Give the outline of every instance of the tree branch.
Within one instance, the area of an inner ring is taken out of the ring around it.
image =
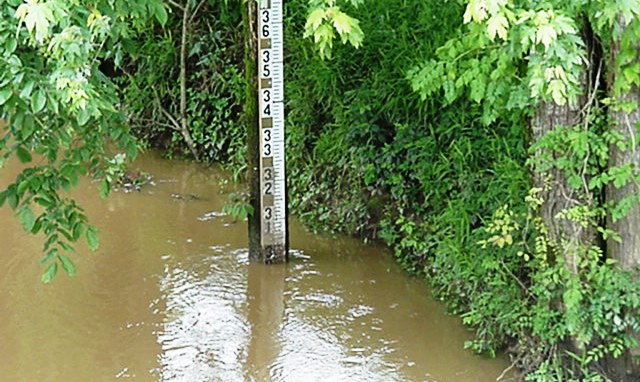
[[[180,4],[179,4],[172,0],[167,0],[167,4],[168,3],[172,6],[178,8],[179,10],[184,12],[184,7]]]
[[[199,160],[199,155],[188,129],[187,110],[186,79],[186,72],[187,40],[189,16],[189,0],[185,0],[185,4],[183,8],[182,31],[180,53],[180,104],[181,132],[186,143],[196,160]]]
[[[207,0],[202,0],[195,8],[191,15],[189,19],[189,24],[191,24],[194,20],[202,5],[206,3]]]

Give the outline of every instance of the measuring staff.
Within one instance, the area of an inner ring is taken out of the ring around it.
[[[258,72],[259,124],[260,163],[259,167],[260,185],[260,195],[261,249],[266,263],[286,261],[287,251],[287,221],[285,167],[284,92],[283,57],[283,30],[282,26],[283,10],[283,0],[258,0],[259,7],[258,24]]]

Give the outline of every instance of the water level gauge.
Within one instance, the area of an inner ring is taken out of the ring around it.
[[[259,125],[260,163],[259,167],[260,185],[261,244],[265,262],[282,262],[286,260],[287,242],[287,222],[285,165],[284,92],[283,69],[283,34],[282,21],[283,13],[282,0],[259,0],[258,29],[258,69]]]

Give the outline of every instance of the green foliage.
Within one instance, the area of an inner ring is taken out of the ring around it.
[[[42,263],[47,266],[42,277],[43,282],[50,282],[57,273],[58,263],[70,276],[76,272],[71,259],[62,253],[74,251],[72,245],[82,237],[83,232],[92,232],[82,208],[73,201],[59,195],[77,184],[79,177],[89,174],[97,178],[103,178],[109,156],[107,145],[126,151],[130,157],[135,157],[137,146],[117,109],[116,87],[99,71],[100,61],[121,55],[124,41],[149,23],[151,17],[162,17],[162,3],[158,1],[99,1],[73,2],[54,0],[45,2],[9,0],[0,4],[0,126],[2,133],[0,140],[0,156],[2,162],[15,155],[21,162],[30,165],[17,176],[14,182],[1,191],[0,201],[5,202],[14,210],[26,230],[33,233],[42,233],[45,237]],[[88,235],[87,240],[90,244],[95,237]]]
[[[189,130],[203,161],[231,164],[236,171],[241,171],[245,162],[244,126],[239,119],[244,97],[244,81],[242,64],[243,40],[240,28],[236,28],[241,19],[241,7],[229,5],[226,1],[211,0],[203,3],[192,17],[188,25],[187,46],[187,113]],[[173,155],[184,156],[190,153],[180,133],[172,123],[171,118],[179,119],[179,64],[180,38],[182,18],[181,12],[170,13],[163,29],[147,30],[139,44],[130,46],[129,54],[123,62],[124,75],[119,78],[130,124],[134,127],[134,134],[152,145],[164,148],[169,156]]]
[[[596,371],[598,363],[608,356],[618,357],[626,350],[636,345],[631,333],[639,328],[638,310],[640,303],[637,293],[640,287],[635,276],[616,267],[613,261],[602,262],[602,252],[599,247],[580,248],[579,276],[568,272],[561,258],[551,261],[550,255],[559,249],[561,244],[548,241],[546,228],[535,213],[541,201],[533,191],[528,198],[531,210],[519,213],[503,208],[498,209],[487,225],[475,232],[482,237],[483,249],[474,267],[465,267],[471,274],[465,277],[482,280],[478,290],[471,288],[464,291],[469,297],[470,311],[463,315],[464,322],[477,327],[478,338],[469,345],[478,351],[494,350],[503,338],[513,338],[518,341],[512,347],[517,349],[529,381],[571,381],[604,380]],[[521,231],[522,237],[508,244],[494,239],[496,227],[528,227]],[[560,346],[569,338],[574,338],[581,351],[576,354]],[[446,299],[457,298],[458,291],[447,291]],[[564,309],[559,309],[561,301]]]
[[[336,0],[308,0],[309,7],[308,14],[304,28],[304,38],[313,38],[314,43],[318,50],[321,58],[331,58],[333,45],[333,41],[336,37],[336,31],[343,44],[349,43],[357,49],[361,46],[364,36],[362,29],[360,28],[359,21],[341,10],[340,6],[336,5]],[[359,5],[364,0],[348,0],[344,2],[355,7]]]
[[[352,10],[367,38],[367,43],[357,50],[344,46],[335,46],[332,51],[333,60],[327,61],[317,57],[307,43],[291,38],[285,38],[286,50],[291,56],[285,67],[287,109],[288,185],[291,198],[291,208],[302,215],[306,221],[315,223],[316,228],[325,227],[335,230],[369,236],[375,233],[390,196],[383,183],[386,176],[380,167],[384,162],[382,151],[389,150],[389,157],[411,143],[407,140],[394,144],[395,130],[406,132],[416,129],[416,135],[430,129],[422,123],[429,118],[440,119],[435,110],[426,112],[417,95],[412,92],[404,78],[406,69],[412,61],[431,51],[446,38],[439,33],[456,20],[457,13],[456,7],[439,7],[434,4],[416,1],[410,2],[392,1],[383,3],[372,2]],[[288,3],[288,14],[285,22],[286,36],[292,36],[307,23],[307,15],[301,2]],[[407,15],[407,6],[416,13]],[[416,156],[422,155],[415,149]]]
[[[448,104],[463,96],[483,106],[482,122],[488,124],[509,113],[531,110],[542,99],[551,99],[560,105],[568,101],[575,102],[580,91],[579,83],[584,55],[583,44],[574,21],[561,13],[550,10],[512,9],[507,8],[507,2],[498,1],[472,0],[468,4],[464,19],[468,26],[465,32],[449,40],[436,51],[437,56],[412,69],[408,74],[414,90],[420,93],[423,98],[442,92]]]
[[[223,213],[228,214],[234,218],[243,221],[247,219],[254,212],[253,207],[248,201],[249,194],[245,192],[234,192],[229,195],[229,200],[223,207]]]
[[[592,33],[602,37],[621,37],[621,56],[612,70],[621,72],[625,85],[615,84],[617,94],[637,82],[637,2],[615,2],[470,0],[464,9],[454,4],[444,7],[426,2],[385,2],[381,5],[370,3],[347,13],[357,17],[367,39],[357,52],[329,45],[334,31],[326,26],[324,11],[301,15],[293,10],[289,16],[290,31],[306,20],[307,35],[322,34],[316,41],[320,50],[332,48],[332,61],[317,60],[307,47],[289,42],[290,59],[287,68],[289,183],[293,209],[313,225],[385,240],[403,267],[425,276],[440,299],[476,330],[476,339],[467,344],[476,351],[492,354],[508,346],[530,381],[599,381],[605,378],[600,366],[606,358],[618,357],[637,345],[632,334],[638,332],[638,299],[624,291],[639,289],[637,277],[618,268],[597,245],[567,245],[575,239],[561,236],[554,241],[537,214],[543,204],[541,189],[531,188],[530,170],[562,174],[579,200],[555,217],[559,223],[567,220],[600,234],[604,240],[620,238],[603,224],[607,215],[620,220],[640,198],[635,193],[615,204],[601,202],[607,184],[619,187],[637,180],[633,165],[608,167],[610,147],[627,147],[630,143],[609,127],[605,109],[600,108],[604,87],[592,89],[593,94],[582,94],[586,75],[595,80],[606,78],[603,72],[587,73],[588,59],[600,58],[582,39]],[[536,142],[530,142],[529,122],[541,102],[572,103],[588,100],[579,126],[560,126]],[[577,274],[570,272],[564,262],[565,255],[577,258]],[[631,112],[638,106],[613,100],[607,104]],[[620,29],[620,14],[630,26]],[[407,85],[420,96],[421,103],[407,89]],[[398,9],[412,9],[411,16]],[[605,40],[604,52],[611,48]]]

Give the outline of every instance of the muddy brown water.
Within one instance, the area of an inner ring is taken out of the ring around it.
[[[84,181],[74,193],[101,232],[101,247],[94,254],[81,245],[75,258],[79,273],[74,279],[60,273],[50,286],[39,283],[41,239],[26,235],[6,205],[0,211],[0,272],[0,381],[106,381],[125,380],[148,381],[367,381],[493,382],[509,365],[505,358],[484,359],[462,348],[471,335],[458,318],[447,316],[441,304],[433,300],[424,284],[401,271],[386,250],[346,237],[310,234],[291,218],[291,263],[281,266],[264,266],[248,262],[246,225],[221,213],[225,197],[218,186],[223,177],[215,170],[187,163],[164,160],[152,153],[142,156],[134,166],[154,174],[156,184],[131,193],[116,192],[104,201],[97,196],[96,184]],[[0,189],[15,176],[16,170],[10,166],[0,170]],[[171,194],[195,194],[200,198],[174,198]]]

